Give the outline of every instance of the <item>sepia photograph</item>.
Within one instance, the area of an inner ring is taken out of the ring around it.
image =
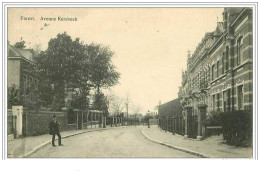
[[[211,6],[167,7],[83,7],[42,7],[37,5],[33,7],[19,7],[11,6],[6,8],[7,26],[6,49],[7,82],[5,87],[7,91],[6,122],[5,126],[7,145],[6,158],[169,158],[241,158],[252,159],[254,151],[254,123],[253,119],[254,103],[253,85],[254,68],[254,6],[231,5],[218,7]]]

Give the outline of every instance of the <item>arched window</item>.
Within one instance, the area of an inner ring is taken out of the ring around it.
[[[214,78],[215,74],[214,76],[215,70],[215,65],[213,63],[212,67],[212,71],[211,76],[212,74],[212,80],[214,80],[215,76]]]
[[[242,52],[243,44],[243,40],[241,36],[237,41],[237,65],[240,65],[243,57],[242,53],[244,52]]]
[[[229,70],[229,47],[227,45],[226,50],[226,70]]]

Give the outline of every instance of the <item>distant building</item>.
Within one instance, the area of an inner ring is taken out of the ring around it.
[[[182,73],[182,83],[179,91],[179,95],[183,107],[187,105],[191,106],[193,115],[197,115],[198,111],[198,106],[203,104],[207,106],[207,112],[214,111],[224,111],[239,110],[252,109],[253,97],[253,69],[253,45],[252,22],[252,8],[224,8],[223,17],[223,22],[218,22],[216,28],[213,32],[206,33],[204,37],[197,47],[192,56],[188,51],[187,70]]]
[[[178,99],[175,99],[171,101],[165,103],[158,106],[158,113],[159,117],[168,116],[173,117],[182,116],[182,108],[180,102],[180,98],[176,98]]]
[[[8,87],[14,85],[20,88],[20,94],[27,93],[33,88],[38,88],[39,80],[35,73],[33,73],[33,69],[35,66],[35,62],[34,57],[35,59],[36,53],[31,49],[18,49],[8,43],[8,53],[7,74],[7,83]]]

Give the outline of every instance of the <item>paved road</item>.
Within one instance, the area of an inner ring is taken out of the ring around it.
[[[170,158],[170,157],[183,158],[196,157],[196,156],[172,149],[152,142],[146,139],[141,133],[141,127],[127,127],[108,130],[99,131],[87,133],[75,136],[61,140],[64,146],[58,147],[52,147],[50,144],[28,157],[33,158],[55,158],[57,157],[68,158],[72,157],[77,158],[101,158],[105,157],[112,158],[130,158],[134,157],[139,158],[161,157]]]

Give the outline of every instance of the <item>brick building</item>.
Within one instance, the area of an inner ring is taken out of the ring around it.
[[[193,113],[197,114],[197,105],[202,104],[208,105],[207,111],[218,110],[226,111],[229,110],[237,110],[250,109],[252,106],[252,79],[253,75],[252,68],[253,64],[252,27],[252,10],[248,8],[225,8],[223,14],[223,22],[218,22],[217,25],[216,30],[210,33],[206,33],[205,36],[192,55],[188,52],[187,70],[182,75],[182,86],[180,90],[181,101],[183,105],[190,105],[194,108]]]
[[[182,83],[179,94],[183,108],[186,112],[194,116],[198,115],[200,120],[199,114],[202,110],[207,113],[211,111],[222,111],[241,110],[252,109],[253,97],[253,69],[253,49],[252,18],[252,8],[224,8],[223,17],[223,22],[218,22],[216,28],[213,32],[207,33],[197,47],[195,51],[192,55],[188,52],[187,66],[187,70],[182,73]],[[200,125],[197,130],[200,135],[201,130]]]

